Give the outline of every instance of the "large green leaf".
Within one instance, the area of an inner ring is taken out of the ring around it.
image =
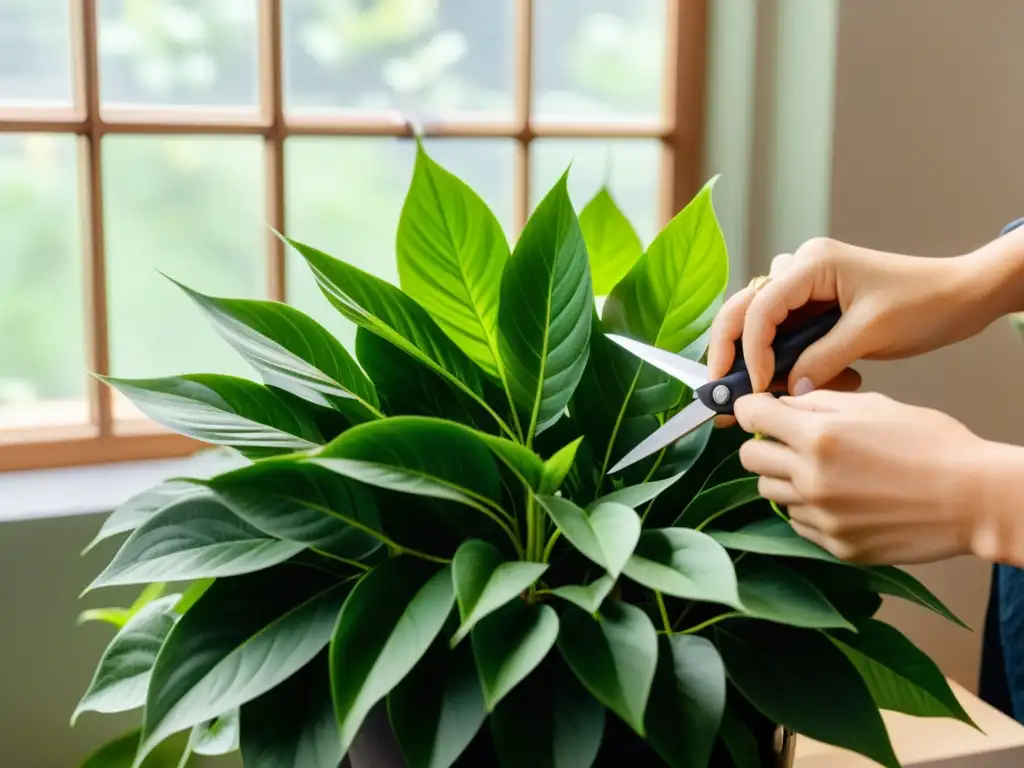
[[[377,502],[371,490],[365,486],[317,466],[285,459],[271,459],[209,479],[206,484],[240,519],[271,536],[303,544],[326,554],[351,560],[361,559],[379,547],[380,520]]]
[[[471,634],[471,641],[488,711],[490,711],[545,659],[555,642],[559,632],[559,619],[553,608],[541,603],[528,604],[520,600],[514,600],[504,605],[479,623]]]
[[[608,575],[604,575],[585,585],[566,585],[550,590],[553,594],[577,606],[588,613],[597,613],[601,605],[611,591],[615,584],[615,580]]]
[[[957,617],[926,587],[909,573],[893,566],[874,566],[862,569],[868,576],[868,587],[880,593],[901,598],[919,605],[932,611],[965,629],[970,627]]]
[[[802,537],[785,521],[777,517],[772,517],[750,523],[734,532],[720,531],[710,531],[709,535],[729,550],[781,557],[805,558],[835,563],[842,562],[826,550]]]
[[[466,184],[432,160],[418,143],[413,178],[399,218],[396,247],[398,270],[402,289],[426,309],[451,339],[490,375],[500,375],[501,367],[497,341],[499,292],[502,272],[509,257],[509,248],[500,224],[485,202]]]
[[[371,708],[393,690],[421,659],[444,626],[454,603],[451,575],[447,567],[440,569],[425,561],[402,557],[390,560],[369,573],[352,591],[340,613],[330,646],[331,688],[343,748],[347,750]]]
[[[577,217],[568,194],[566,173],[538,205],[523,230],[502,276],[498,317],[500,355],[506,370],[509,390],[514,400],[527,415],[526,439],[554,423],[562,414],[583,373],[589,352],[593,295],[586,249]]]
[[[558,640],[559,651],[573,672],[595,698],[617,714],[641,736],[645,735],[644,717],[658,660],[657,636],[653,625],[647,615],[638,607],[617,601],[606,601],[597,617],[571,607],[564,614]]]
[[[196,725],[253,700],[284,682],[316,656],[328,644],[336,618],[350,586],[311,568],[284,566],[249,575],[217,580],[175,626],[160,651],[154,667],[147,698],[140,755],[145,754],[168,735]]]
[[[599,296],[607,295],[642,256],[643,248],[640,240],[629,221],[616,204],[607,187],[602,187],[585,206],[579,216],[580,227],[587,247],[595,294]]]
[[[316,321],[293,307],[277,302],[220,298],[205,295],[179,283],[181,287],[209,317],[222,337],[258,371],[266,383],[321,405],[329,405],[360,421],[380,415],[379,404],[374,387],[342,344]]]
[[[603,567],[614,577],[618,576],[632,553],[640,536],[641,524],[639,517],[633,509],[617,502],[605,502],[597,505],[589,511],[583,510],[568,499],[554,496],[537,496],[538,500],[568,541],[585,556],[595,563]]]
[[[797,571],[778,561],[763,557],[749,557],[738,563],[736,568],[738,579],[740,600],[743,612],[750,616],[802,628],[854,628],[850,623],[811,582]]]
[[[467,644],[449,651],[444,642],[436,642],[415,668],[388,696],[388,711],[391,724],[409,768],[449,768],[463,752],[479,731],[487,716],[480,682],[475,669],[472,651]]]
[[[609,295],[603,311],[604,318],[611,328],[673,352],[681,351],[700,338],[708,328],[720,303],[728,281],[729,264],[725,242],[712,205],[713,178],[680,213],[676,215],[655,239],[641,258]]]
[[[132,617],[113,638],[101,657],[90,685],[72,716],[72,725],[81,713],[91,711],[106,713],[124,712],[143,706],[152,671],[158,652],[179,616],[173,611],[181,595],[174,594],[164,597],[148,604]]]
[[[899,768],[881,716],[866,685],[853,665],[823,634],[762,622],[736,622],[715,627],[715,640],[724,661],[730,680],[753,705],[773,721],[810,738],[857,752],[889,768]]]
[[[646,482],[620,488],[607,494],[588,505],[588,509],[593,507],[602,502],[617,502],[635,509],[655,499],[658,495],[671,486],[681,477],[683,473],[678,473],[664,479],[650,482]]]
[[[281,390],[276,391],[250,380],[218,374],[190,374],[179,376],[149,379],[103,379],[131,400],[146,416],[174,431],[204,442],[232,447],[252,458],[311,449],[325,442],[310,411],[315,407]]]
[[[953,718],[975,725],[956,697],[938,666],[897,629],[877,620],[867,619],[857,623],[857,632],[837,630],[829,633],[832,640],[847,656],[862,675],[878,708],[900,712],[917,717]]]
[[[693,528],[700,528],[730,511],[762,499],[758,491],[758,477],[750,477],[731,481],[700,491],[684,509],[673,524]]]
[[[718,603],[739,608],[740,600],[737,589],[737,579],[733,564],[724,548],[705,534],[684,527],[644,531],[633,554],[624,567],[624,574],[638,583],[665,594],[684,599]]]
[[[170,480],[133,496],[107,516],[98,533],[91,543],[86,547],[85,552],[90,551],[97,543],[122,533],[133,531],[162,509],[184,497],[200,495],[209,493],[206,489],[192,483],[180,480]]]
[[[648,741],[673,768],[706,768],[721,724],[726,702],[726,678],[724,665],[716,648],[708,639],[696,636],[675,635],[660,637],[657,669],[645,718]]]
[[[576,679],[557,655],[553,655],[497,706],[490,718],[491,731],[502,768],[591,768],[597,758],[604,732],[606,710]],[[524,735],[524,723],[529,723],[529,733]]]
[[[500,552],[492,545],[478,540],[471,540],[464,543],[457,551],[451,565],[453,582],[461,620],[461,624],[452,639],[452,645],[459,643],[479,621],[512,600],[516,599],[536,581],[547,569],[547,564],[518,561],[507,562]]]
[[[727,707],[723,714],[719,736],[726,750],[733,762],[735,768],[762,768],[760,759],[758,742],[752,731],[732,709]]]
[[[141,730],[137,729],[102,746],[85,759],[78,768],[131,768],[139,746]],[[140,768],[191,768],[196,762],[192,759],[188,759],[185,753],[188,748],[188,734],[181,733],[176,735],[154,748],[142,763]],[[184,758],[185,765],[181,765]]]
[[[293,557],[305,548],[303,544],[275,539],[242,520],[217,498],[197,496],[182,499],[165,508],[132,533],[105,569],[88,588],[128,584],[141,584],[156,581],[179,581],[236,575],[264,569]]]
[[[359,326],[383,338],[436,373],[488,411],[504,431],[511,434],[511,430],[485,400],[485,376],[466,354],[447,336],[423,307],[396,287],[364,271],[331,257],[316,249],[293,240],[286,240],[307,261],[325,297],[344,315]]]
[[[342,745],[338,734],[331,695],[327,651],[322,651],[315,659],[283,683],[242,706],[240,718],[240,747],[245,768],[337,768],[343,757]]]

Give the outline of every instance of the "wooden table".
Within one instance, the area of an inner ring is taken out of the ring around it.
[[[1024,727],[983,702],[954,682],[949,682],[966,710],[985,734],[956,721],[932,719],[919,719],[893,713],[883,713],[897,755],[905,768],[1024,768]],[[800,737],[797,741],[796,768],[877,768],[876,764],[858,755]]]

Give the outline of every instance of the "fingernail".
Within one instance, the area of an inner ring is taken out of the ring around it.
[[[814,390],[813,382],[808,378],[805,377],[798,380],[793,389],[792,394],[795,396],[799,396],[807,394]]]

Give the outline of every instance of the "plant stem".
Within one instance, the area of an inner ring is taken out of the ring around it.
[[[677,634],[693,634],[726,619],[737,618],[744,616],[739,612],[733,611],[718,615],[698,624],[684,630]]]
[[[327,559],[347,565],[363,571],[369,571],[373,569],[364,563],[354,560],[336,555],[331,553],[314,547],[310,547],[310,551]]]
[[[654,591],[654,593],[662,620],[665,631],[668,635],[672,633],[672,627],[668,615],[665,603],[662,594],[658,591]]]
[[[640,373],[645,363],[640,362],[632,381],[628,388],[621,407],[618,412],[609,438],[608,443],[602,462],[599,477],[596,488],[597,495],[600,496],[600,492],[607,473],[608,467],[617,436],[626,412],[628,403],[631,399],[639,379]]]
[[[527,507],[526,511],[527,533],[526,560],[541,561],[542,549],[541,543],[543,534],[541,527],[541,521],[535,496],[531,490],[527,496]]]
[[[542,557],[542,561],[546,563],[548,562],[554,547],[561,533],[560,530],[555,530],[549,539],[544,549]]]

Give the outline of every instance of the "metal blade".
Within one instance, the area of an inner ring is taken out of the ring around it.
[[[716,412],[707,407],[699,399],[693,402],[646,438],[623,457],[608,472],[615,473],[651,455],[676,441],[716,416]]]
[[[614,334],[606,334],[606,337],[649,364],[683,382],[691,389],[696,389],[709,382],[708,369],[703,365],[667,351],[624,337]]]

